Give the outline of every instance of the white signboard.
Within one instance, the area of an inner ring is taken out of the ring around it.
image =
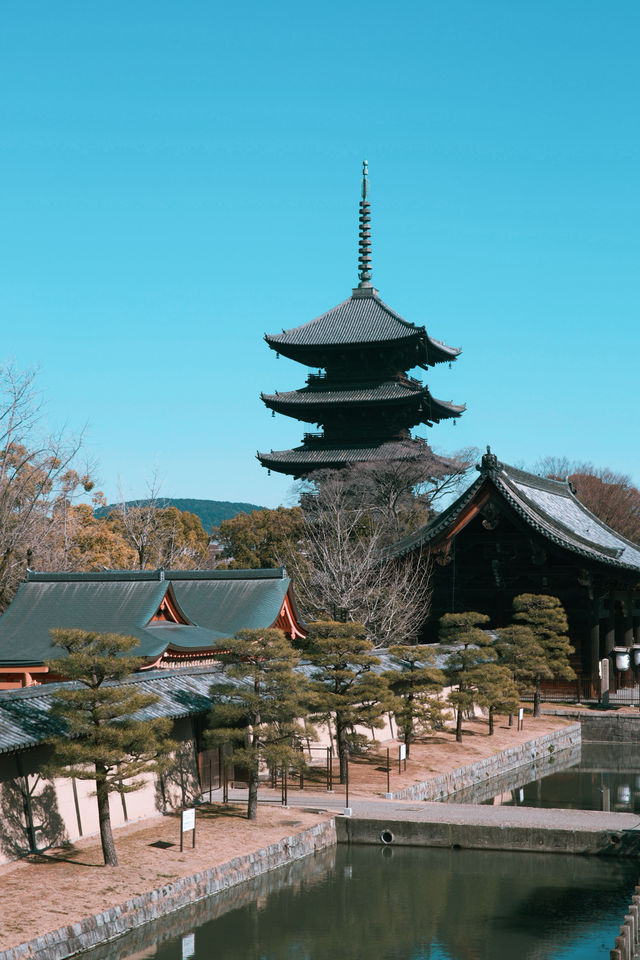
[[[182,832],[187,832],[195,829],[195,808],[190,808],[183,811],[182,814]]]
[[[195,956],[195,933],[191,933],[182,937],[182,960],[189,960]]]
[[[523,720],[524,710],[522,707],[521,707],[518,712],[518,719],[521,724]]]
[[[406,744],[401,744],[399,747],[399,756],[400,760],[405,760],[406,758]]]

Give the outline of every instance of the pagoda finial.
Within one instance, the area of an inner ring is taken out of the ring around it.
[[[359,288],[371,288],[371,240],[370,217],[370,204],[368,200],[368,164],[366,158],[363,162],[363,169],[359,219],[359,255],[358,259],[359,265]]]

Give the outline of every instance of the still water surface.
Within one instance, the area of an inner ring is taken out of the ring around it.
[[[564,755],[548,758],[543,768],[537,769],[530,775],[516,770],[505,778],[487,781],[475,788],[469,788],[451,797],[450,802],[476,803],[535,807],[595,810],[609,810],[613,812],[640,813],[640,745],[633,743],[583,743],[581,749],[567,766],[564,762]],[[558,772],[554,772],[554,765],[564,767]]]
[[[638,866],[632,860],[415,848],[339,846],[235,888],[84,956],[84,960],[124,960],[130,958],[217,960],[590,960],[608,956],[638,878]]]

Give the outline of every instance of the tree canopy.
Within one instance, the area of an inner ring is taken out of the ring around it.
[[[214,687],[212,694],[215,701],[211,711],[207,741],[216,745],[231,744],[233,760],[248,771],[248,819],[257,819],[259,771],[262,764],[272,767],[293,767],[300,762],[299,742],[304,732],[299,721],[306,711],[303,704],[306,687],[305,677],[295,669],[300,656],[280,629],[259,630],[246,629],[224,642],[225,650],[222,660],[229,682]]]
[[[359,749],[360,741],[356,732],[356,726],[379,727],[383,725],[382,718],[390,703],[386,679],[372,671],[381,663],[373,651],[373,644],[367,638],[362,624],[331,621],[320,621],[309,625],[308,638],[308,656],[311,662],[311,690],[314,695],[313,714],[330,725],[335,724],[335,738],[340,764],[340,782],[344,784],[349,754]]]
[[[134,637],[75,630],[52,630],[53,641],[67,652],[66,658],[48,662],[49,667],[77,684],[56,690],[51,713],[64,721],[65,732],[51,739],[54,749],[49,768],[54,775],[95,781],[102,849],[105,864],[116,866],[118,862],[111,826],[108,795],[115,791],[122,794],[137,790],[143,785],[143,774],[161,770],[175,744],[168,739],[172,721],[164,718],[141,719],[138,712],[158,701],[154,695],[141,692],[137,684],[121,683],[144,663],[130,653],[140,642]]]
[[[290,554],[299,550],[299,543],[304,533],[302,512],[299,507],[278,507],[274,509],[265,509],[255,510],[249,513],[240,513],[231,519],[225,520],[213,531],[214,538],[218,540],[222,548],[221,557],[231,569],[271,568],[286,564]]]

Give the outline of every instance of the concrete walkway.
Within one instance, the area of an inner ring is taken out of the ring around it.
[[[365,802],[353,804],[351,817],[338,817],[336,821],[339,842],[430,846],[473,849],[481,849],[619,856],[640,856],[640,818],[633,814],[575,810],[434,803],[405,803],[383,801],[378,803]]]

